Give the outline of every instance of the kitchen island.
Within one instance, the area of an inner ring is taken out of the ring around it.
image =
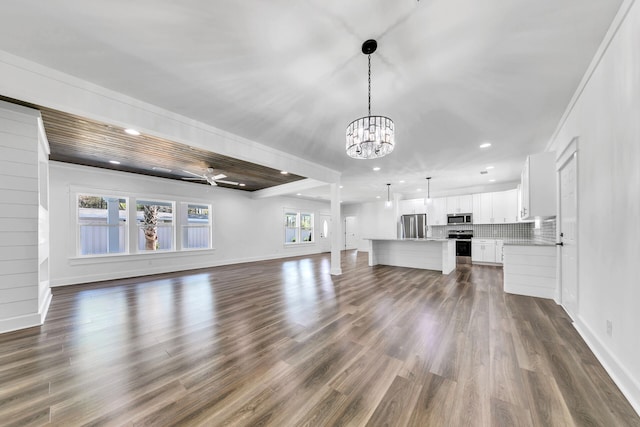
[[[394,266],[424,269],[441,271],[444,274],[448,274],[454,270],[456,266],[455,241],[448,239],[435,239],[431,238],[415,239],[368,238],[364,240],[369,240],[369,266],[379,265],[378,264]]]

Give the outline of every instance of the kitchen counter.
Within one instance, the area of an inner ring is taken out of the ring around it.
[[[372,266],[380,264],[385,265],[433,270],[440,271],[444,274],[448,274],[456,268],[455,243],[454,239],[430,238],[411,239],[393,238],[364,238],[369,241],[369,265]]]
[[[503,241],[504,246],[510,245],[513,246],[555,246],[555,243],[551,242],[542,242],[531,239],[498,239]]]

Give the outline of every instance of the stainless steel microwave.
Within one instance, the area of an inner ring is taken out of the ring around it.
[[[465,214],[448,214],[447,217],[447,224],[472,224],[472,215],[471,213],[467,213]]]

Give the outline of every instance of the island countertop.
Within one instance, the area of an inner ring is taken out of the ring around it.
[[[429,242],[433,241],[438,242],[445,242],[450,240],[452,239],[440,238],[384,238],[366,237],[362,239],[364,240],[368,240],[391,241],[401,241],[424,242]]]
[[[416,268],[434,270],[440,271],[444,274],[448,274],[455,269],[456,264],[455,251],[455,241],[450,239],[434,238],[377,238],[370,237],[364,239],[369,241],[369,265],[372,266],[380,264],[394,266]]]

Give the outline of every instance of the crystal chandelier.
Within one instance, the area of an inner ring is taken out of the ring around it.
[[[371,159],[383,157],[393,151],[395,144],[394,129],[395,129],[393,121],[389,117],[371,115],[371,54],[375,52],[378,43],[375,40],[371,39],[364,42],[362,46],[362,53],[368,56],[368,116],[362,117],[355,120],[348,125],[346,131],[346,152],[351,157],[359,159]]]

